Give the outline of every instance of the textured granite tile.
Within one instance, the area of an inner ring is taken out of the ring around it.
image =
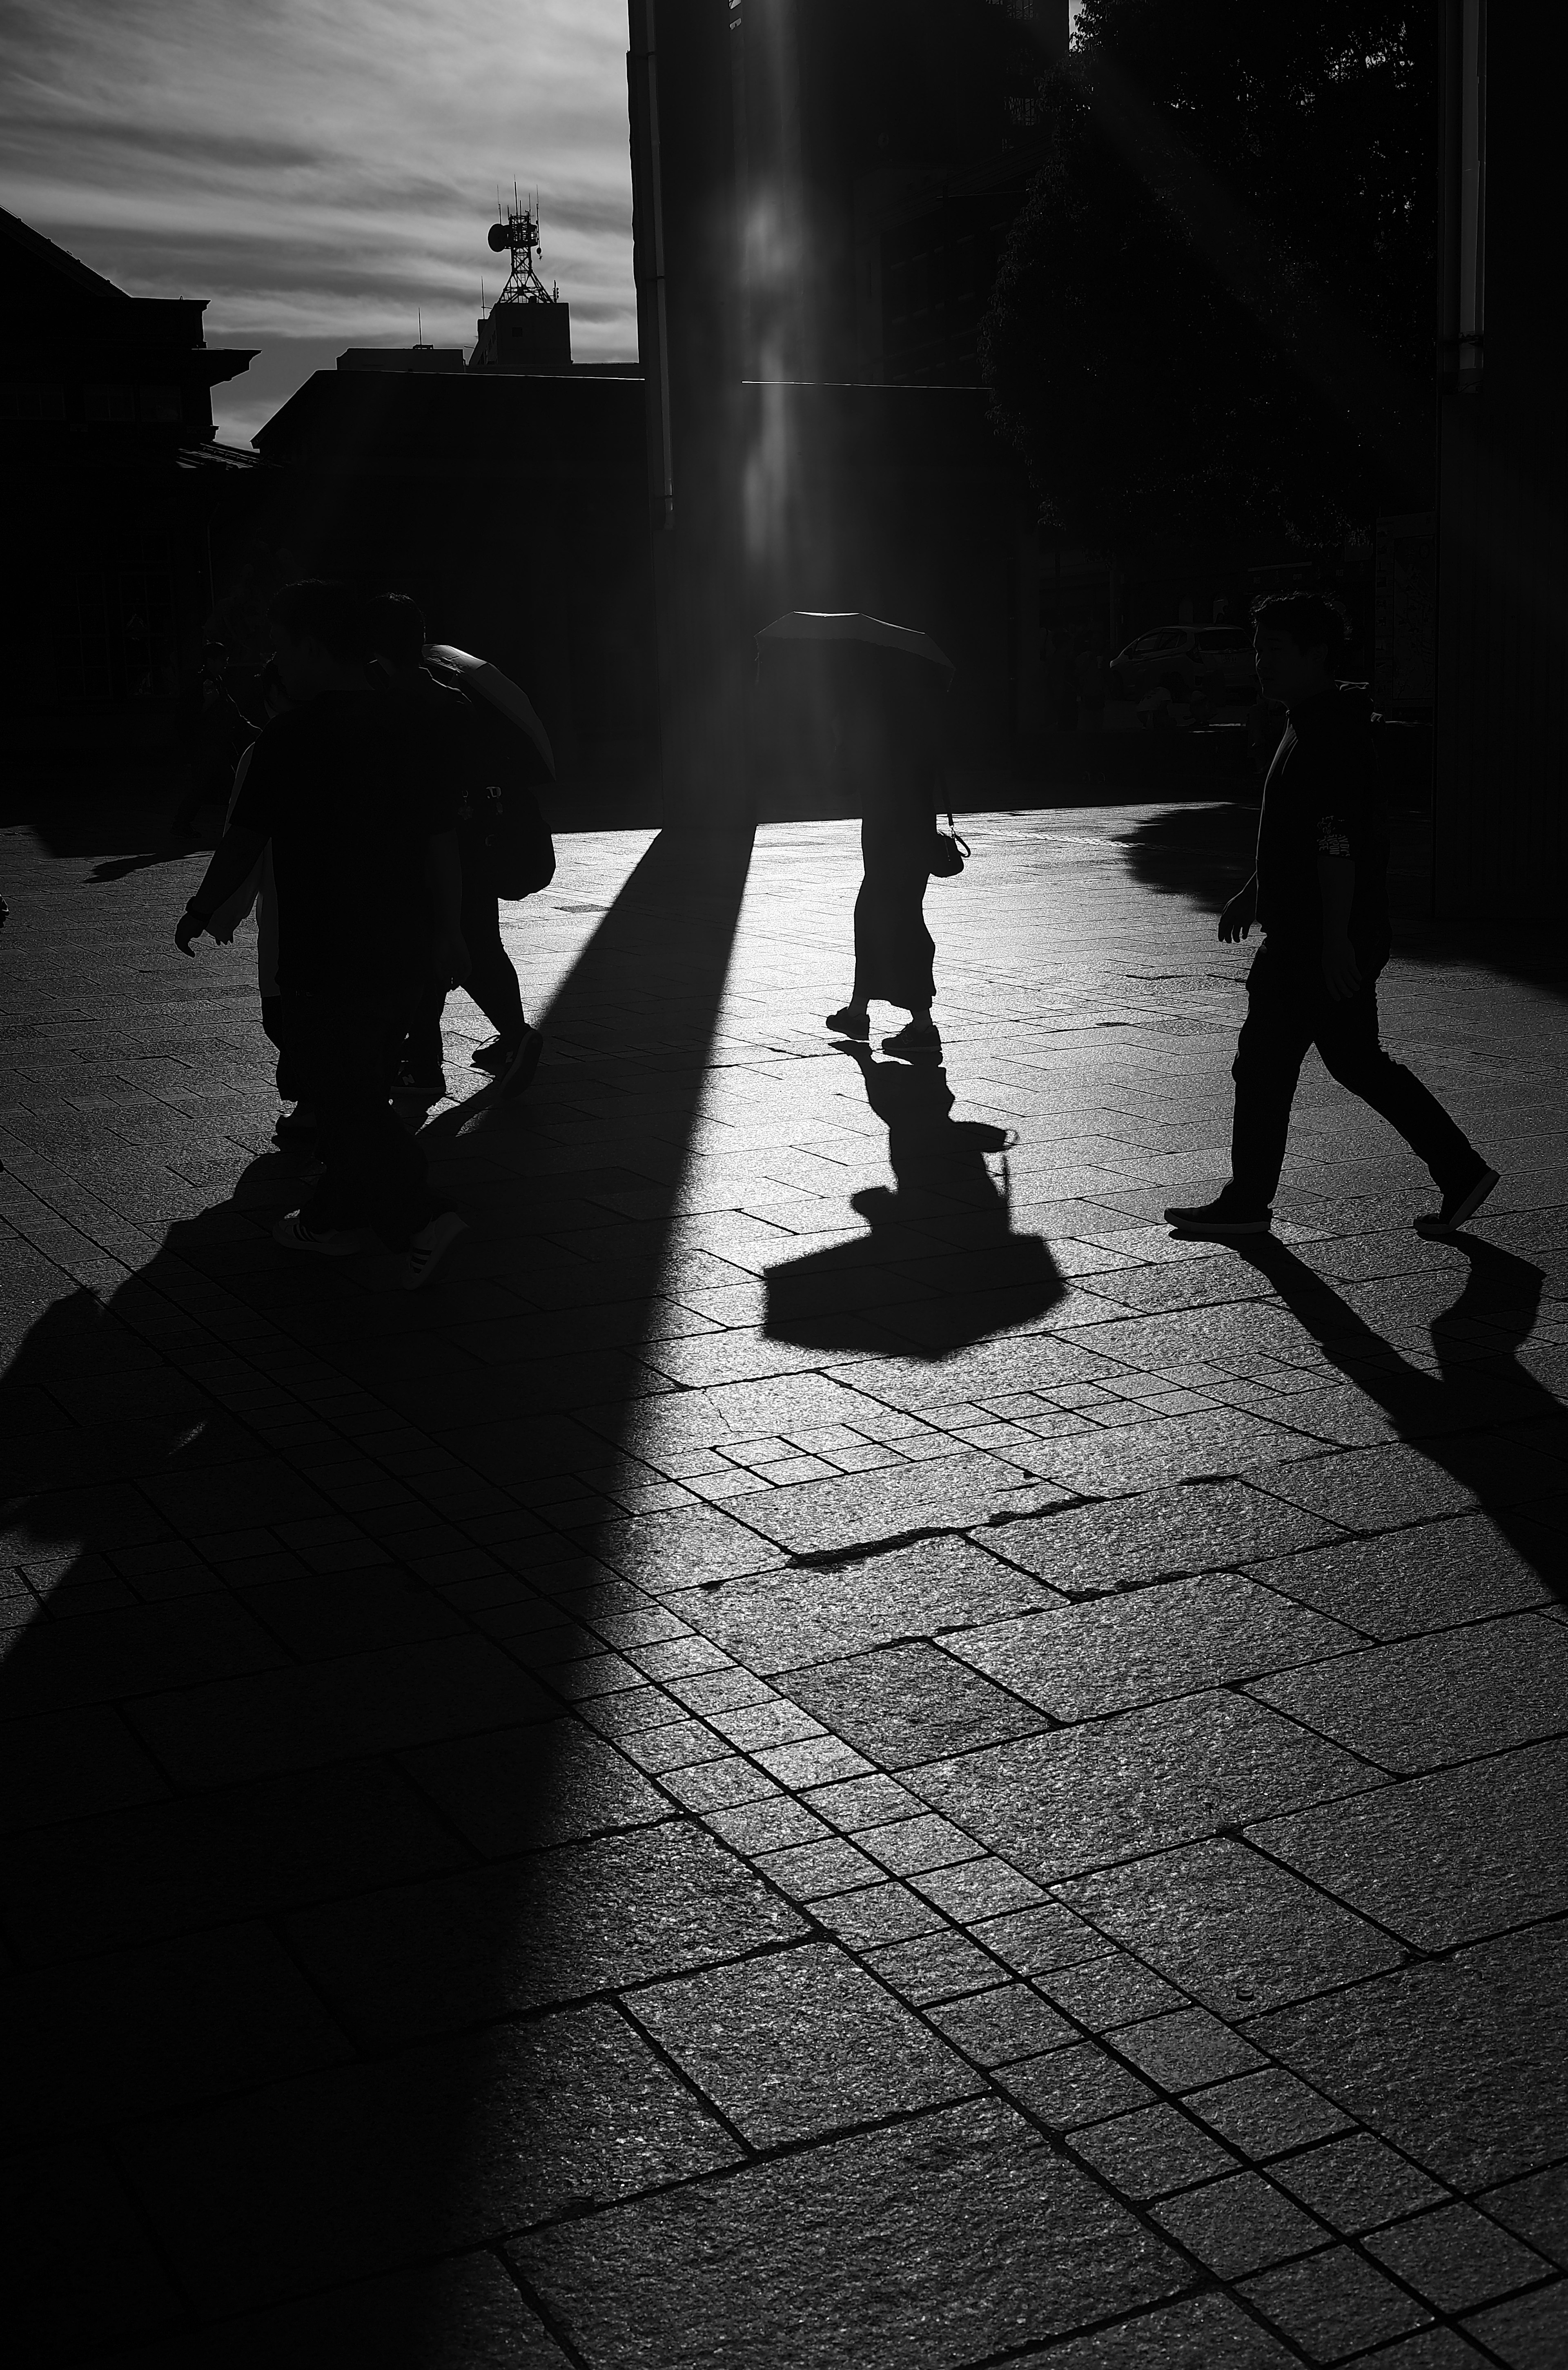
[[[588,2220],[570,2221],[513,2243],[509,2250],[533,2289],[573,2330],[577,2343],[601,2370],[664,2370],[670,2331],[678,2327],[686,2370],[715,2370],[738,2361],[788,2361],[799,2370],[888,2370],[919,2361],[923,2370],[951,2370],[1151,2302],[1184,2283],[1184,2266],[1126,2212],[1002,2107],[978,2102],[628,2205]]]
[[[1279,2067],[1266,2067],[1194,2092],[1187,2103],[1216,2131],[1248,2156],[1264,2159],[1344,2127],[1347,2119],[1337,2106],[1315,2093],[1291,2074]]]
[[[972,2060],[984,2066],[1000,2065],[1077,2040],[1077,2031],[1026,1984],[1010,1984],[930,2010],[929,2020]]]
[[[1343,1626],[1302,1610],[1250,1580],[1224,1572],[1170,1582],[959,1634],[948,1640],[949,1650],[1059,1721],[1093,1719],[1137,1704],[1228,1684],[1355,1647],[1359,1640]]]
[[[1306,2253],[1324,2242],[1324,2228],[1256,2172],[1243,2171],[1182,2192],[1154,2207],[1154,2219],[1205,2266],[1228,2282]]]
[[[1338,2248],[1244,2281],[1239,2293],[1316,2363],[1332,2363],[1400,2332],[1420,2328],[1432,2314],[1347,2248]]]
[[[682,1604],[683,1616],[746,1667],[763,1675],[775,1674],[902,1639],[936,1634],[1051,1604],[1052,1593],[963,1538],[943,1537],[826,1567],[789,1568],[695,1594]]]
[[[987,1749],[906,1772],[905,1783],[934,1807],[1043,1883],[1153,1852],[1285,1809],[1352,1792],[1377,1781],[1365,1764],[1236,1696],[1217,1692]]]
[[[767,2148],[961,2099],[978,2088],[974,2074],[862,1969],[833,1945],[811,1944],[637,1991],[628,2002],[630,2012],[753,2147]]]
[[[1233,2171],[1236,2160],[1216,2142],[1172,2104],[1159,2103],[1074,2132],[1072,2149],[1121,2192],[1137,2201],[1158,2196]]]
[[[408,1773],[476,1848],[490,1858],[590,1836],[608,1830],[647,1824],[669,1817],[670,1803],[618,1751],[574,1720],[555,1720],[435,1745],[402,1756]]]
[[[939,1648],[924,1641],[880,1648],[854,1657],[789,1673],[785,1682],[790,1697],[816,1720],[879,1766],[892,1770],[1035,1731],[1046,1725],[1037,1712]]]
[[[1009,1559],[1050,1586],[1075,1596],[1116,1589],[1132,1582],[1234,1567],[1299,1550],[1342,1536],[1335,1524],[1238,1481],[1189,1484],[1008,1524],[997,1543]]]
[[[1568,2270],[1568,2166],[1567,2162],[1485,2193],[1476,2202],[1496,2220],[1551,2259],[1560,2269]]]
[[[1024,2109],[1054,2131],[1068,2132],[1145,2105],[1154,2096],[1147,2087],[1096,2044],[1086,2042],[1005,2066],[996,2077],[1001,2087]]]
[[[1420,2208],[1442,2203],[1446,2192],[1425,2174],[1369,2133],[1353,2133],[1274,2164],[1271,2176],[1339,2231],[1353,2237]]]
[[[1550,1593],[1532,1566],[1485,1515],[1475,1513],[1325,1547],[1274,1560],[1266,1567],[1267,1584],[1375,1639],[1392,1639],[1551,1603]]]
[[[1562,1922],[1464,1950],[1448,1960],[1390,1973],[1332,1996],[1262,2016],[1247,2028],[1263,2046],[1427,2169],[1466,2191],[1539,2169],[1568,2156],[1568,1926]]]
[[[1262,1824],[1248,1832],[1267,1851],[1425,1951],[1446,1949],[1568,1910],[1568,1743],[1554,1739],[1328,1806]]]
[[[1100,1927],[1139,1952],[1218,2013],[1232,2016],[1276,2006],[1399,1962],[1403,1955],[1396,1943],[1237,1841],[1216,1837],[1062,1887],[1062,1898]],[[1366,1798],[1358,1797],[1342,1808],[1351,1812]]]
[[[1551,2287],[1482,2311],[1467,2321],[1466,2328],[1512,2370],[1558,2370],[1568,2353],[1568,2281],[1560,2280]]]
[[[1373,2233],[1365,2243],[1369,2253],[1423,2297],[1444,2311],[1458,2312],[1477,2308],[1548,2276],[1551,2267],[1532,2249],[1519,2242],[1469,2205],[1447,2204]]]
[[[1412,1773],[1490,1753],[1568,1729],[1568,1637],[1557,1624],[1525,1613],[1465,1629],[1374,1648],[1332,1663],[1253,1682],[1254,1694],[1389,1770]]]

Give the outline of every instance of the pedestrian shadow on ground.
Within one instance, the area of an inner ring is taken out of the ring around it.
[[[1516,1354],[1534,1329],[1545,1278],[1539,1266],[1481,1239],[1458,1236],[1452,1246],[1470,1262],[1460,1298],[1431,1322],[1430,1334],[1440,1371],[1435,1376],[1413,1364],[1362,1318],[1323,1279],[1274,1237],[1238,1246],[1239,1255],[1263,1275],[1334,1366],[1387,1413],[1401,1438],[1472,1493],[1482,1512],[1554,1594],[1568,1600],[1568,1495],[1561,1494],[1568,1459],[1568,1408],[1520,1363]],[[1559,1477],[1557,1496],[1539,1485],[1552,1473]]]
[[[640,1311],[656,1298],[746,880],[750,834],[663,835],[603,918],[548,1015],[554,1047],[529,1105],[475,1130],[476,1265],[409,1297],[352,1261],[286,1260],[267,1238],[270,1221],[299,1197],[298,1161],[269,1154],[248,1163],[227,1201],[183,1222],[110,1294],[68,1292],[28,1329],[0,1388],[0,1886],[10,2005],[29,2040],[9,2083],[0,2211],[30,2288],[9,2318],[18,2360],[100,2359],[152,2340],[166,2370],[363,2360],[395,2370],[460,2361],[561,2358],[495,2253],[502,2238],[733,2152],[688,2138],[685,2097],[598,1997],[680,1965],[730,1865],[572,1706],[560,1674],[562,1624],[624,1616],[627,1591],[597,1560],[593,1501],[570,1532],[530,1513],[536,1478],[609,1467],[642,1398],[670,1386],[637,1358]],[[611,1260],[559,1250],[549,1212],[632,1187],[644,1202]],[[602,1138],[605,1107],[623,1110],[638,1173],[582,1165],[571,1145]],[[502,1358],[475,1366],[446,1340],[476,1318],[504,1334]],[[629,1331],[561,1349],[615,1292]]]
[[[870,1107],[886,1126],[894,1188],[872,1187],[852,1195],[849,1203],[870,1232],[766,1271],[767,1335],[810,1348],[890,1351],[936,1360],[997,1332],[1035,1320],[1063,1297],[1066,1289],[1043,1238],[1012,1232],[1006,1152],[1011,1140],[1006,1130],[986,1122],[952,1121],[954,1096],[940,1064],[877,1061],[865,1047],[843,1048],[858,1064]],[[987,1156],[1004,1155],[999,1181],[987,1167]]]
[[[1201,907],[1216,912],[1247,880],[1254,867],[1259,812],[1256,804],[1228,803],[1176,808],[1144,819],[1121,834],[1118,843],[1134,880],[1162,894],[1182,896]]]

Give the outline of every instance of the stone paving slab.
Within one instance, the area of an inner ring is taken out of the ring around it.
[[[1505,1184],[1461,1242],[1411,1232],[1429,1192],[1403,1150],[1309,1060],[1274,1242],[1231,1249],[1170,1238],[1160,1208],[1225,1173],[1230,1054],[1247,957],[1212,931],[1245,824],[1218,815],[1209,858],[1148,809],[976,818],[971,869],[931,892],[946,1062],[924,1070],[833,1050],[818,1018],[842,998],[858,860],[851,825],[778,826],[726,842],[565,834],[557,886],[505,918],[548,1058],[523,1103],[472,1102],[478,1013],[455,997],[432,1155],[471,1231],[428,1294],[402,1294],[389,1257],[290,1264],[269,1228],[302,1194],[303,1156],[280,1152],[247,939],[184,965],[167,934],[201,862],[139,839],[135,811],[55,808],[0,835],[10,921],[0,951],[0,1973],[17,2043],[0,2166],[31,2290],[15,2319],[18,2362],[551,2366],[1057,2364],[1059,2370],[1272,2370],[1286,2362],[1554,2364],[1568,2345],[1565,1744],[1568,1734],[1568,1195],[1561,1082],[1568,1005],[1550,963],[1416,936],[1383,982],[1386,1033],[1481,1137]]]

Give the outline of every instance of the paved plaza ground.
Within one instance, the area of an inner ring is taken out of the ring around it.
[[[1264,2370],[1292,2363],[1558,2370],[1568,2358],[1568,989],[1526,949],[1476,950],[1418,932],[1386,977],[1385,1028],[1505,1174],[1482,1223],[1445,1244],[1412,1233],[1432,1191],[1401,1145],[1309,1061],[1274,1240],[1244,1251],[1172,1240],[1158,1213],[1222,1179],[1245,950],[1216,945],[1212,915],[1246,845],[1238,812],[1129,808],[975,817],[966,875],[931,886],[944,1069],[835,1051],[819,1022],[847,989],[854,825],[778,824],[747,840],[564,835],[555,886],[507,922],[548,1056],[525,1102],[435,1115],[436,1176],[472,1229],[427,1294],[402,1293],[391,1259],[293,1260],[270,1239],[305,1164],[279,1151],[249,939],[182,961],[169,934],[203,857],[160,858],[132,813],[58,808],[0,834],[5,1530],[0,1765],[6,2243],[29,2276],[6,2360],[239,2370],[292,2363],[407,2370],[945,2370],[1041,2357],[1062,2370]],[[466,1097],[479,1016],[454,999],[447,1076]]]

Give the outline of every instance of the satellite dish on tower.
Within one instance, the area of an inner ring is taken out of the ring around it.
[[[547,290],[536,269],[533,259],[540,247],[537,206],[523,207],[514,195],[513,208],[488,230],[488,243],[492,252],[510,252],[513,267],[499,301],[502,305],[550,305],[559,303],[559,289]]]

